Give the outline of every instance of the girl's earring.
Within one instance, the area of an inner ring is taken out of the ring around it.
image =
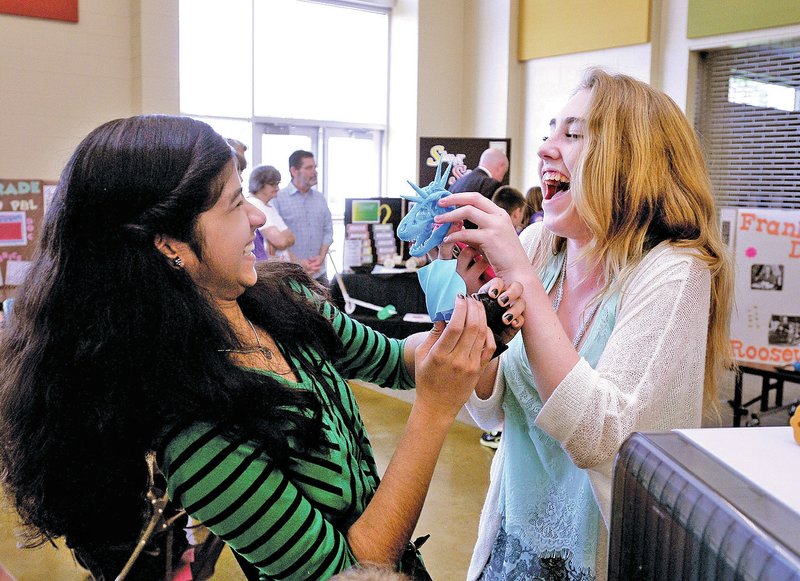
[[[178,256],[176,256],[172,261],[173,265],[177,268],[182,268],[184,263],[182,259]]]

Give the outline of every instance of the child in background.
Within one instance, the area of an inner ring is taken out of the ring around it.
[[[506,211],[510,216],[515,229],[518,234],[530,223],[526,221],[527,209],[527,204],[525,198],[519,190],[511,186],[505,185],[496,190],[491,199],[495,204]]]

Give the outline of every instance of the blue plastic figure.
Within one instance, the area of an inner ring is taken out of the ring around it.
[[[411,256],[418,257],[422,256],[440,244],[449,231],[451,224],[442,224],[439,228],[434,228],[434,217],[456,208],[453,206],[444,208],[437,205],[438,200],[451,193],[445,187],[452,166],[449,162],[443,177],[441,171],[442,160],[440,156],[435,178],[428,186],[421,188],[408,180],[409,184],[420,196],[400,195],[406,199],[416,203],[398,225],[397,236],[404,241],[415,241],[409,250]]]

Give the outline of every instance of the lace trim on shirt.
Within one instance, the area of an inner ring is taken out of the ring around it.
[[[574,563],[574,557],[572,551],[567,548],[546,550],[539,553],[525,548],[519,538],[506,532],[504,526],[501,526],[489,560],[480,576],[478,581],[501,581],[519,579],[528,579],[536,581],[595,581],[596,576],[591,567],[580,567]]]

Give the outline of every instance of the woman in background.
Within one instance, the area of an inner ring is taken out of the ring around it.
[[[258,229],[268,245],[269,256],[287,260],[291,260],[290,248],[295,242],[295,236],[285,223],[271,202],[277,195],[281,178],[280,172],[273,166],[261,165],[254,168],[250,175],[248,185],[249,192],[248,201],[256,206],[266,217],[265,225]]]
[[[537,186],[533,186],[526,192],[526,198],[528,213],[528,223],[531,224],[541,221],[543,218],[544,214],[542,210],[542,206],[543,196],[541,187]]]

